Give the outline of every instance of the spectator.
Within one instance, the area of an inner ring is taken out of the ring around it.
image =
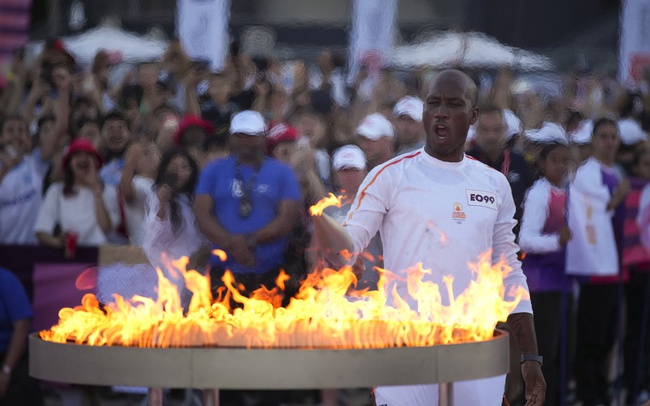
[[[632,164],[631,190],[625,201],[625,215],[626,223],[624,233],[623,266],[628,268],[630,278],[625,288],[627,312],[624,345],[624,376],[627,393],[627,399],[626,404],[639,405],[650,399],[650,382],[647,369],[648,361],[650,354],[650,343],[648,331],[648,312],[650,308],[650,240],[649,236],[650,228],[650,148],[647,142],[636,147]]]
[[[174,273],[169,269],[169,262],[164,259],[177,260],[184,256],[190,257],[198,251],[207,241],[200,233],[192,210],[193,192],[198,180],[199,172],[198,165],[187,151],[180,149],[173,149],[165,152],[160,162],[160,168],[153,187],[155,193],[148,196],[146,207],[145,220],[143,226],[144,232],[142,244],[149,261],[153,266],[162,270],[164,275],[178,287],[181,300],[181,306],[187,310],[191,297],[191,292],[184,288],[184,280],[182,276]]]
[[[119,184],[122,171],[124,167],[124,155],[129,144],[132,140],[132,136],[129,123],[126,117],[118,111],[115,110],[110,112],[103,118],[101,131],[103,146],[106,151],[105,155],[106,163],[101,169],[100,174],[102,181],[108,185],[115,186]]]
[[[74,234],[78,245],[95,246],[107,243],[107,236],[119,219],[119,211],[115,187],[103,184],[99,176],[98,171],[102,163],[102,159],[90,142],[84,139],[78,139],[73,142],[64,158],[63,166],[64,172],[64,181],[55,183],[48,189],[38,215],[33,229],[40,244],[63,249],[65,239]],[[54,233],[57,225],[61,228],[61,234]]]
[[[0,125],[0,143],[2,148],[0,152],[0,242],[7,244],[33,244],[37,242],[33,232],[35,219],[34,213],[38,212],[42,202],[41,192],[44,178],[48,168],[49,161],[54,152],[59,130],[55,129],[50,135],[44,134],[39,140],[39,146],[31,153],[32,146],[26,123],[21,116],[6,116]]]
[[[521,206],[526,191],[532,184],[534,180],[532,171],[525,159],[518,153],[506,148],[506,141],[508,129],[503,110],[490,106],[479,108],[478,119],[475,128],[475,147],[469,150],[467,154],[504,174],[510,185],[516,209],[515,218],[518,222],[521,218],[522,212]],[[516,235],[518,234],[519,224],[514,229]]]
[[[123,209],[126,229],[131,245],[142,246],[145,232],[144,224],[148,199],[153,195],[154,180],[158,174],[158,168],[160,161],[160,154],[156,146],[152,142],[141,141],[130,146],[125,159],[125,164],[119,186],[119,192]]]
[[[371,169],[391,159],[394,155],[394,150],[395,134],[392,124],[382,115],[378,113],[374,113],[363,119],[356,129],[355,133],[357,137],[357,141],[366,156],[368,168]]]
[[[296,148],[296,143],[299,138],[299,132],[293,127],[284,123],[279,123],[270,128],[266,141],[266,153],[279,161],[290,165]]]
[[[346,145],[335,151],[333,156],[332,169],[334,181],[337,188],[337,193],[344,196],[340,209],[334,206],[326,208],[324,212],[335,219],[341,224],[345,221],[361,184],[367,175],[365,155],[361,149],[354,145]],[[379,275],[375,267],[383,268],[382,251],[382,245],[379,232],[369,242],[361,258],[363,263],[363,273],[355,288],[359,290],[365,289],[376,290]]]
[[[519,242],[521,248],[526,254],[522,261],[522,266],[531,294],[532,307],[538,310],[534,319],[540,355],[544,354],[544,362],[542,369],[547,383],[546,404],[550,406],[563,404],[563,400],[559,399],[560,356],[563,314],[563,296],[569,288],[565,272],[565,247],[572,235],[566,223],[566,183],[570,162],[569,148],[564,144],[550,143],[542,148],[539,158],[539,165],[543,175],[528,191],[524,200]]]
[[[615,166],[615,158],[620,141],[617,123],[611,119],[604,118],[594,121],[592,140],[593,154],[579,169],[570,187],[569,224],[574,236],[567,246],[567,273],[582,275],[577,313],[576,361],[575,370],[578,397],[587,405],[608,404],[606,365],[607,355],[614,343],[615,332],[619,327],[617,320],[621,303],[617,287],[621,273],[619,248],[622,241],[624,200],[630,189],[629,181],[623,177],[622,171]]]
[[[245,111],[233,116],[231,127],[233,155],[210,164],[202,171],[197,188],[194,209],[200,229],[212,242],[216,248],[224,250],[229,256],[226,262],[214,261],[211,276],[213,283],[218,283],[227,268],[235,273],[237,280],[245,285],[249,292],[263,285],[270,287],[275,286],[275,279],[283,262],[288,236],[294,225],[300,197],[298,183],[291,169],[271,158],[264,158],[266,125],[262,116],[257,112]]]
[[[209,162],[207,146],[210,138],[214,136],[214,127],[211,122],[195,116],[187,115],[180,121],[177,131],[174,135],[174,141],[175,145],[186,149],[193,155],[194,159],[201,168]]]
[[[26,293],[22,285],[16,276],[8,270],[0,267],[0,359],[2,366],[0,373],[0,406],[24,405],[35,406],[42,405],[43,401],[37,381],[28,375],[28,366],[27,343],[31,327],[32,309]]]
[[[395,156],[400,155],[417,150],[424,146],[424,132],[422,124],[422,115],[424,102],[419,98],[412,96],[406,96],[398,101],[393,110],[393,114],[395,119],[398,147]]]

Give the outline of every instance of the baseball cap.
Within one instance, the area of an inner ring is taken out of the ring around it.
[[[397,117],[404,115],[408,116],[414,120],[418,122],[422,122],[423,108],[423,101],[417,97],[411,96],[406,96],[399,100],[396,104],[393,110],[393,114]]]
[[[364,118],[356,129],[355,133],[359,135],[374,141],[378,140],[383,137],[396,138],[392,124],[380,113],[374,113]]]
[[[214,132],[214,125],[210,122],[199,117],[194,115],[188,115],[183,117],[178,126],[178,128],[173,137],[173,140],[176,145],[180,145],[181,138],[185,131],[191,127],[196,127],[200,128],[210,135]]]
[[[618,124],[620,136],[622,144],[627,145],[633,145],[648,139],[648,133],[642,130],[641,126],[634,120],[630,118],[626,118],[618,120]]]
[[[516,116],[512,110],[508,109],[503,110],[504,119],[506,123],[507,129],[506,140],[509,140],[516,135],[521,133],[522,123],[520,119]]]
[[[283,142],[294,142],[298,140],[299,136],[297,129],[285,123],[279,123],[270,128],[266,140],[266,145],[267,153],[270,154],[277,145]]]
[[[87,152],[95,156],[98,162],[97,170],[103,165],[103,160],[92,143],[88,140],[84,138],[76,138],[70,145],[66,154],[63,159],[63,167],[66,168],[69,164],[69,162],[72,156],[73,155],[78,152]]]
[[[344,168],[349,168],[361,170],[366,168],[366,159],[365,155],[361,149],[354,145],[345,145],[335,151],[333,155],[332,168],[335,172]]]
[[[573,143],[582,145],[589,144],[591,141],[593,129],[593,120],[587,119],[580,122],[575,130],[569,134],[569,138]]]
[[[525,137],[529,140],[533,142],[540,143],[546,143],[557,142],[563,144],[568,144],[568,140],[564,128],[560,125],[555,123],[549,122],[544,122],[543,126],[539,129],[533,129],[525,131]]]
[[[262,115],[256,111],[246,110],[234,115],[231,120],[230,129],[230,134],[241,133],[254,136],[264,135],[266,128],[266,124]]]

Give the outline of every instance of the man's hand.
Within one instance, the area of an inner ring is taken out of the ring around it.
[[[228,247],[231,255],[236,262],[243,266],[250,267],[255,264],[254,254],[250,248],[247,240],[246,236],[242,235],[236,235],[231,237]]]
[[[527,361],[522,364],[522,374],[525,384],[525,397],[526,401],[525,406],[543,406],[545,401],[546,383],[541,370],[541,366],[535,361]]]

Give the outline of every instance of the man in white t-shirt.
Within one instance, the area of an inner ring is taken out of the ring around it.
[[[443,286],[442,278],[447,275],[454,276],[453,293],[458,295],[469,285],[473,275],[466,264],[476,261],[482,253],[491,250],[494,264],[504,257],[512,271],[504,279],[505,291],[520,285],[527,289],[526,280],[516,256],[518,250],[513,233],[515,207],[507,179],[500,173],[464,155],[464,147],[469,126],[475,122],[478,114],[476,84],[461,71],[449,70],[439,73],[433,80],[424,106],[423,123],[427,135],[424,149],[394,158],[371,171],[362,184],[344,225],[349,238],[346,245],[351,252],[360,253],[378,230],[382,238],[385,268],[398,273],[421,262],[424,268],[433,270],[426,278]],[[525,381],[527,405],[543,405],[546,385],[541,371],[541,359],[538,355],[530,300],[521,301],[507,320],[512,336],[522,355],[522,373]],[[500,405],[504,392],[505,376],[455,383],[455,405]],[[377,387],[375,394],[377,405],[432,406],[438,403],[437,385]],[[403,298],[408,298],[406,283],[397,283],[397,290]],[[442,288],[443,304],[449,299]],[[331,247],[324,246],[325,252],[331,252]],[[453,215],[463,211],[463,216]]]

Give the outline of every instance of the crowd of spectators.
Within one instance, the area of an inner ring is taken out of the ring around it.
[[[342,207],[325,212],[342,223],[367,172],[393,158],[422,148],[425,141],[422,114],[429,70],[397,71],[366,63],[353,81],[344,76],[345,60],[336,52],[322,51],[314,71],[303,60],[284,63],[272,57],[252,57],[232,49],[222,72],[211,72],[205,61],[190,60],[179,41],[172,41],[161,59],[137,64],[113,86],[109,78],[118,63],[109,52],[99,50],[91,66],[78,66],[71,54],[59,40],[48,42],[33,64],[27,65],[21,52],[17,52],[7,71],[5,87],[0,89],[0,244],[38,244],[63,249],[73,238],[78,245],[129,244],[143,247],[153,265],[162,255],[207,257],[213,246],[228,252],[227,263],[211,257],[209,269],[216,294],[224,269],[233,269],[248,290],[273,284],[281,268],[297,283],[322,259],[315,247],[307,209],[330,191],[345,195]],[[551,96],[517,88],[515,72],[503,67],[488,84],[483,71],[467,71],[480,85],[480,116],[468,135],[467,154],[504,173],[513,190],[524,271],[529,278],[538,336],[548,386],[547,405],[559,404],[561,384],[575,380],[578,397],[586,406],[604,404],[609,400],[607,367],[618,331],[624,329],[624,360],[623,381],[631,405],[650,400],[647,332],[650,283],[650,213],[647,209],[650,192],[643,189],[650,180],[650,147],[646,136],[650,126],[650,95],[645,82],[633,91],[604,74],[586,73],[566,75],[562,94]],[[357,265],[359,288],[375,289],[381,264],[381,238],[377,234]],[[580,253],[590,245],[598,244],[603,257],[591,262]],[[509,378],[510,404],[517,404],[517,382]],[[568,203],[569,196],[581,196],[583,203]],[[324,400],[333,402],[336,392],[325,392]],[[565,337],[576,335],[575,351]],[[28,311],[15,317],[21,323]],[[566,271],[580,276],[569,279]],[[560,356],[566,345],[568,357]]]

